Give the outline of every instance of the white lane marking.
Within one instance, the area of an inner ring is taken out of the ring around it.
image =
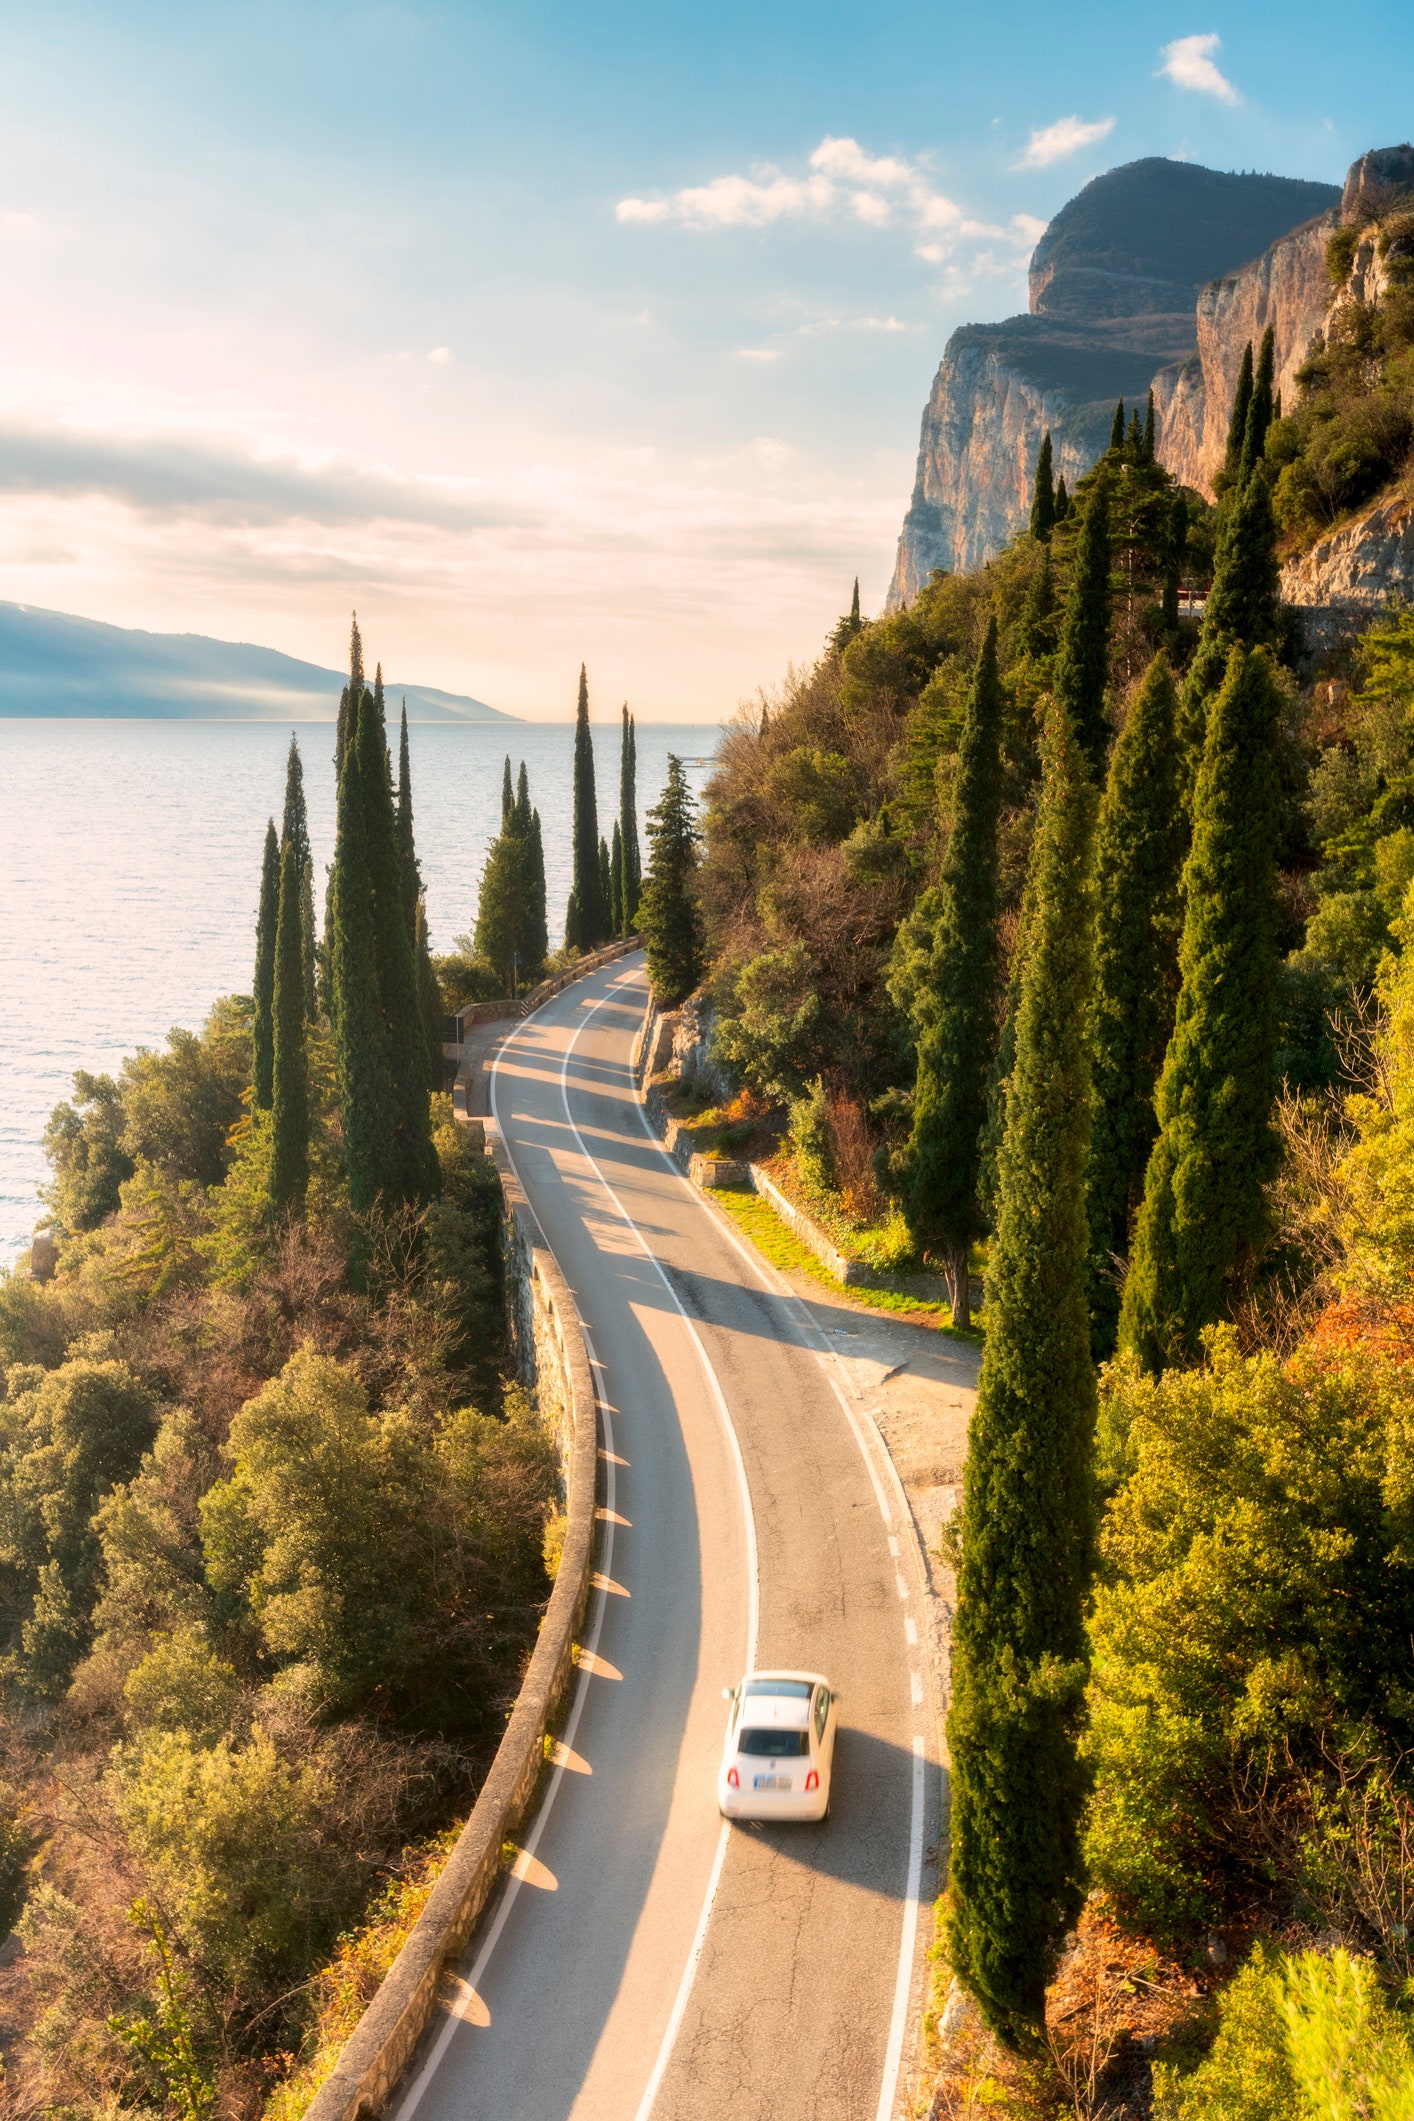
[[[397,2109],[397,2121],[410,2121],[435,2073],[459,2023],[490,2024],[489,2010],[480,1997],[480,1984],[510,1912],[526,1880],[519,1868],[505,1883],[497,1911],[468,1975],[455,1977],[463,2000],[445,2012],[443,2024],[422,2068]],[[603,1591],[595,1593],[591,1625],[568,1718],[560,1736],[554,1765],[542,1804],[521,1852],[520,1862],[531,1866],[566,1770],[587,1771],[572,1747],[590,1684],[608,1596]],[[603,1455],[607,1466],[605,1492],[611,1515],[605,1523],[601,1556],[606,1573],[612,1566],[615,1523],[612,1513],[615,1498],[616,1466],[623,1462],[614,1455],[612,1424],[607,1396],[601,1385],[596,1394],[606,1449]]]
[[[921,1707],[923,1702],[923,1691],[921,1674],[915,1670],[911,1675],[911,1698],[913,1707]]]
[[[905,1616],[905,1632],[906,1640],[910,1647],[917,1646],[918,1636],[916,1624],[911,1616]]]
[[[617,995],[618,981],[585,1012],[565,1051],[560,1077],[562,1101],[567,1121],[582,1154],[616,1212],[655,1269],[686,1328],[707,1379],[738,1478],[748,1563],[748,1630],[746,1670],[754,1668],[759,1618],[758,1556],[753,1511],[743,1456],[722,1388],[695,1325],[682,1304],[664,1268],[603,1173],[573,1119],[568,1096],[568,1069],[577,1043],[598,1009]],[[635,2121],[648,2121],[666,2072],[696,1976],[728,1846],[730,1827],[724,1820],[690,1951],[650,2077],[635,2115]]]
[[[914,1951],[921,1891],[925,1766],[923,1737],[914,1735],[909,1852],[903,1932],[882,2084],[874,2121],[892,2121],[911,1994]]]
[[[890,1536],[888,1540],[888,1546],[891,1557],[897,1560],[900,1552],[898,1540],[895,1536]]]

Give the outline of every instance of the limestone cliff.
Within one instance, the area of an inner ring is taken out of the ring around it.
[[[899,543],[889,609],[909,600],[936,569],[976,567],[1004,544],[1026,516],[1036,455],[1044,429],[1051,428],[1058,470],[1070,484],[1088,469],[1105,445],[1116,398],[1142,398],[1158,370],[1174,377],[1166,399],[1173,435],[1187,417],[1198,450],[1206,446],[1206,418],[1196,404],[1202,373],[1196,311],[1201,288],[1267,249],[1296,224],[1336,205],[1336,188],[1283,178],[1232,175],[1152,157],[1097,177],[1054,218],[1032,256],[1028,313],[992,326],[962,326],[948,343],[924,414],[915,487]],[[1197,357],[1182,414],[1173,409],[1189,357]]]

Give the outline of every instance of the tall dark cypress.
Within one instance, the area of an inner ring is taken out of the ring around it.
[[[1040,443],[1035,470],[1029,523],[1030,535],[1043,542],[1048,541],[1055,521],[1055,491],[1053,477],[1053,454],[1051,433],[1047,428]]]
[[[368,849],[368,809],[363,786],[364,745],[357,740],[365,716],[361,697],[346,738],[338,792],[337,832],[329,895],[330,917],[328,943],[330,1002],[349,1202],[357,1214],[373,1207],[384,1185],[383,1147],[391,1125],[387,1046],[375,964],[375,914]]]
[[[1229,422],[1224,461],[1218,478],[1219,490],[1237,480],[1253,390],[1254,370],[1252,345],[1249,339],[1244,352]]]
[[[620,828],[622,873],[619,882],[622,911],[622,933],[634,933],[641,887],[641,869],[637,817],[636,780],[636,735],[634,721],[625,703],[622,712],[620,789]]]
[[[606,911],[602,899],[593,746],[589,720],[586,670],[581,665],[575,732],[573,790],[573,857],[572,886],[566,926],[566,941],[586,952],[597,948],[604,938]]]
[[[1137,406],[1131,413],[1125,439],[1124,452],[1127,461],[1136,467],[1144,464],[1144,439]]]
[[[929,965],[914,1002],[918,1058],[913,1130],[898,1173],[905,1213],[915,1241],[942,1256],[956,1326],[970,1324],[968,1255],[972,1243],[986,1228],[977,1193],[982,1131],[986,1117],[988,1072],[995,1046],[999,957],[996,927],[1004,701],[997,665],[997,621],[991,617],[976,665],[958,750],[951,831],[938,885]]]
[[[1142,462],[1151,465],[1156,461],[1156,409],[1152,386],[1148,391],[1142,441]]]
[[[426,1082],[431,1091],[441,1091],[444,1080],[442,1045],[444,1014],[440,990],[430,956],[424,892],[416,850],[411,785],[408,723],[404,696],[400,716],[398,793],[396,808],[396,832],[401,869],[404,912],[412,944],[424,1037],[427,1048]]]
[[[1110,451],[1123,452],[1125,444],[1125,402],[1122,397],[1118,402],[1114,413],[1108,447]]]
[[[280,851],[273,819],[268,821],[263,848],[253,983],[254,1008],[253,1031],[253,1102],[258,1109],[268,1110],[272,1100],[274,1043],[273,1008],[276,939],[280,885]]]
[[[600,940],[605,941],[615,932],[612,925],[613,884],[612,879],[612,858],[609,844],[601,834],[599,842],[599,867],[600,901],[603,912],[603,933]]]
[[[420,896],[416,908],[413,944],[415,965],[427,1055],[427,1088],[433,1092],[442,1092],[447,1084],[442,1046],[446,1014],[440,987],[430,953],[426,900]]]
[[[376,674],[372,703],[366,702],[357,730],[362,788],[366,808],[369,873],[373,899],[376,970],[387,1056],[390,1134],[381,1148],[386,1202],[421,1204],[438,1192],[441,1171],[431,1141],[428,1095],[430,1066],[428,1029],[415,958],[415,930],[410,931],[407,917],[406,870],[394,802],[384,720],[381,665]]]
[[[397,839],[402,863],[404,906],[410,932],[415,928],[417,908],[421,895],[421,881],[415,848],[414,825],[410,778],[410,755],[406,703],[404,697],[400,717],[398,789],[396,811]]]
[[[1165,657],[1160,653],[1146,671],[1115,748],[1100,809],[1096,838],[1095,1000],[1093,1054],[1094,1116],[1087,1189],[1090,1234],[1090,1296],[1093,1350],[1098,1360],[1112,1355],[1116,1346],[1122,1270],[1157,1128],[1153,1098],[1174,1018],[1180,914],[1179,882],[1185,848],[1181,766],[1176,729],[1177,692]]]
[[[1050,551],[1046,548],[1033,575],[1022,611],[1021,628],[1021,645],[1024,653],[1035,659],[1053,652],[1056,642],[1056,601],[1053,570]]]
[[[305,976],[305,1005],[307,1017],[312,1020],[316,1012],[316,954],[313,891],[313,858],[309,834],[301,755],[293,733],[287,760],[287,777],[281,837],[281,853],[286,845],[295,846],[297,871],[299,876]]]
[[[1150,1369],[1199,1357],[1201,1329],[1222,1317],[1234,1274],[1266,1232],[1265,1191],[1278,1151],[1270,1120],[1275,1081],[1278,973],[1276,867],[1280,797],[1276,756],[1281,696],[1270,651],[1237,647],[1231,652],[1226,678],[1210,711],[1203,758],[1194,797],[1192,849],[1184,875],[1185,917],[1180,953],[1181,988],[1156,1100],[1159,1133],[1149,1160],[1120,1319],[1119,1338]]]
[[[541,824],[538,808],[531,811],[531,831],[530,835],[531,857],[530,871],[531,883],[531,917],[530,932],[538,941],[538,962],[542,967],[548,952],[548,904]]]
[[[1055,505],[1055,519],[1057,523],[1063,521],[1069,514],[1071,503],[1064,477],[1062,476],[1057,479]]]
[[[350,647],[350,680],[342,695],[336,734],[335,766],[336,784],[341,774],[345,753],[355,713],[360,705],[365,684],[361,638],[356,612],[352,615]]]
[[[1275,415],[1273,391],[1274,377],[1274,328],[1268,324],[1261,341],[1245,423],[1238,472],[1239,481],[1245,481],[1263,458],[1267,433]]]
[[[295,838],[286,838],[281,859],[273,1006],[274,1039],[270,1197],[273,1216],[302,1216],[308,1183],[310,1123],[306,1039],[303,879],[304,866],[300,861]]]
[[[1281,636],[1279,584],[1275,527],[1266,472],[1260,466],[1251,478],[1225,496],[1220,511],[1212,584],[1206,599],[1198,644],[1181,688],[1179,725],[1190,788],[1203,754],[1209,702],[1224,680],[1232,646],[1276,646]]]
[[[1090,865],[1096,795],[1089,760],[1061,711],[1053,709],[1047,723],[1042,798],[1032,856],[1031,901],[987,1291],[987,1338],[966,1464],[948,1736],[952,1757],[950,1960],[992,2027],[1008,2042],[1034,2042],[1043,2024],[1045,1989],[1083,1898],[1078,1835],[1085,1782],[1077,1759],[1086,1676],[1085,1605],[1093,1561],[1093,1446],[1095,1387],[1087,1318],[1084,1185],[1090,1135],[1090,1020],[1093,916]]]
[[[501,803],[501,829],[503,833],[510,829],[514,811],[516,798],[513,786],[511,762],[508,753],[504,758]]]
[[[625,933],[623,906],[623,849],[621,824],[616,818],[613,828],[613,837],[609,855],[611,903],[611,932],[617,937]]]
[[[1105,711],[1110,625],[1110,550],[1107,479],[1098,476],[1089,487],[1076,543],[1073,570],[1063,616],[1053,682],[1055,701],[1073,724],[1076,737],[1095,777],[1103,775],[1110,731]]]
[[[1189,533],[1189,521],[1187,505],[1182,492],[1176,489],[1172,497],[1167,535],[1163,546],[1161,585],[1161,612],[1163,627],[1170,640],[1176,639],[1179,617],[1179,599]]]

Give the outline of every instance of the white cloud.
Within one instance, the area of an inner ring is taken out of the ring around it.
[[[1179,38],[1162,47],[1160,75],[1166,76],[1181,88],[1212,95],[1232,106],[1242,102],[1240,94],[1214,63],[1213,54],[1221,49],[1221,39],[1215,32]]]
[[[1044,233],[1047,224],[1038,217],[1024,213],[1019,213],[1011,217],[1011,227],[1017,231],[1017,240],[1030,247],[1034,247]]]
[[[772,362],[781,358],[781,348],[742,348],[737,350],[737,358],[760,362]]]
[[[1016,168],[1046,167],[1106,138],[1114,128],[1116,121],[1113,117],[1084,122],[1076,114],[1032,131],[1028,145]]]
[[[616,203],[616,218],[626,224],[674,223],[700,231],[741,227],[760,228],[782,220],[823,219],[842,212],[867,226],[884,227],[901,217],[919,231],[969,232],[962,208],[934,187],[923,163],[890,156],[871,156],[853,138],[826,136],[809,156],[808,173],[793,175],[772,164],[757,165],[750,175],[731,174],[654,199],[627,197]]]
[[[441,366],[450,365],[454,360],[452,349],[446,346],[439,346],[430,350],[427,357],[430,363]]]

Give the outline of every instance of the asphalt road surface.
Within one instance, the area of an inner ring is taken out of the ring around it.
[[[904,2111],[917,2025],[939,1778],[913,1535],[887,1458],[805,1311],[673,1166],[646,1128],[628,1064],[647,994],[637,957],[585,978],[514,1030],[496,1061],[492,1113],[588,1329],[602,1409],[601,1568],[585,1629],[586,1655],[546,1797],[513,1871],[407,2075],[397,2121],[888,2121]],[[715,1779],[727,1713],[721,1694],[752,1663],[820,1670],[842,1695],[831,1818],[820,1825],[728,1826],[716,1810]]]

